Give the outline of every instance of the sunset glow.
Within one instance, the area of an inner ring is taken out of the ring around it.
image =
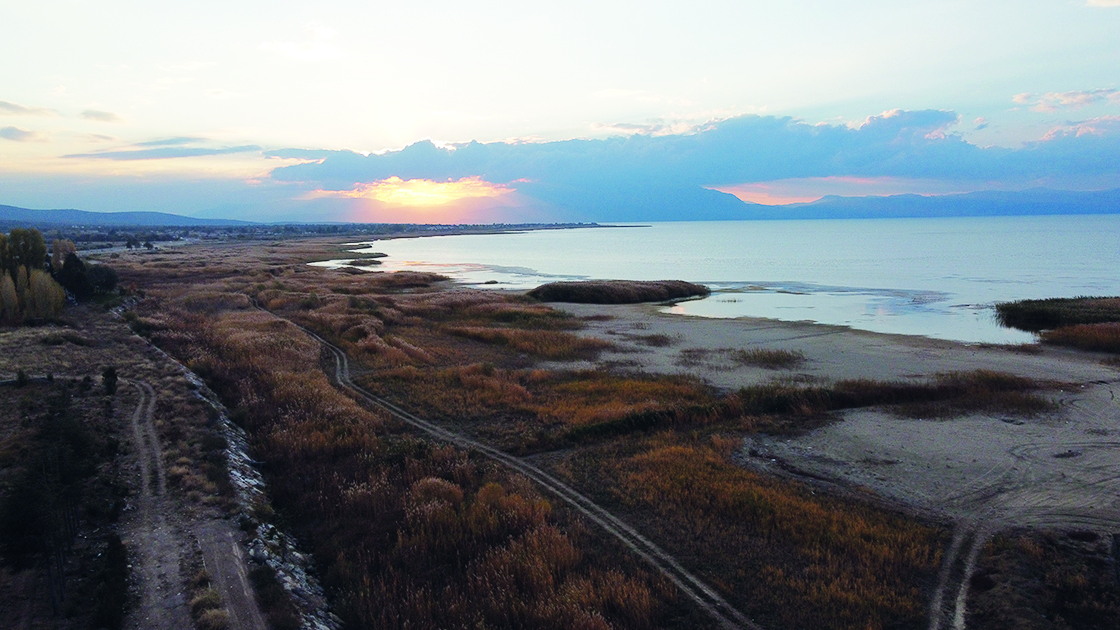
[[[488,182],[477,176],[462,178],[455,181],[449,180],[444,182],[421,179],[404,180],[394,176],[383,180],[357,184],[351,191],[334,191],[318,190],[313,193],[317,197],[339,197],[359,199],[371,199],[392,205],[410,207],[434,207],[465,199],[492,198],[510,193],[515,190],[504,185]]]
[[[710,187],[715,190],[733,195],[745,202],[763,205],[783,205],[813,202],[827,195],[855,196],[910,194],[933,195],[961,192],[960,183],[912,178],[881,177],[831,176],[822,177],[798,178]]]

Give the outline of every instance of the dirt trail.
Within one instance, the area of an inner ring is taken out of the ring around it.
[[[180,574],[180,560],[187,547],[181,526],[175,521],[166,496],[166,480],[163,473],[162,454],[153,423],[156,394],[147,382],[130,381],[139,396],[139,401],[131,419],[131,440],[139,465],[140,479],[138,485],[140,492],[135,506],[136,512],[126,525],[127,541],[134,556],[134,569],[139,585],[140,603],[126,618],[125,627],[131,629],[165,628],[189,630],[192,626],[186,599],[185,581]]]
[[[138,396],[138,403],[131,419],[131,440],[136,456],[140,475],[135,513],[125,524],[126,540],[134,556],[133,566],[140,597],[139,605],[128,614],[124,626],[130,630],[167,629],[189,630],[193,627],[189,612],[187,577],[181,574],[184,560],[191,555],[195,544],[201,549],[204,565],[210,574],[213,587],[221,594],[230,622],[230,629],[266,630],[267,626],[256,602],[248,580],[246,558],[236,535],[228,522],[216,519],[187,519],[174,498],[168,496],[162,451],[154,422],[157,394],[148,382],[132,380],[126,382],[132,385]]]
[[[348,358],[343,351],[308,329],[293,323],[318,342],[332,354],[335,362],[335,379],[339,385],[350,390],[368,402],[386,411],[398,419],[426,433],[435,439],[484,454],[527,477],[620,541],[650,565],[669,579],[690,599],[706,612],[723,628],[761,630],[759,626],[733,607],[713,589],[681,565],[679,561],[624,522],[585,496],[539,468],[521,459],[417,417],[374,395],[352,382]]]
[[[211,521],[197,526],[195,532],[202,550],[204,566],[211,576],[214,588],[221,594],[229,615],[229,628],[239,630],[267,630],[267,624],[256,603],[248,576],[246,555],[238,539],[227,523],[220,521]]]

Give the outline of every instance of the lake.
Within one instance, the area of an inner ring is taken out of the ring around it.
[[[528,289],[549,281],[591,279],[678,279],[707,284],[714,292],[709,297],[664,307],[667,312],[704,317],[758,317],[841,325],[878,332],[927,336],[968,342],[1017,343],[1034,341],[1033,335],[1000,327],[994,319],[993,303],[1019,299],[1089,295],[1120,295],[1120,215],[793,221],[674,222],[645,225],[383,240],[356,247],[355,252],[384,252],[380,270],[436,271],[466,284],[498,288]]]

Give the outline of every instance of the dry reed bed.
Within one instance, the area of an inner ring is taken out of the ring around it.
[[[645,281],[611,280],[603,281],[592,281],[547,283],[528,292],[528,296],[544,302],[560,302],[598,304],[628,304],[646,302],[660,302],[708,295],[711,291],[705,286],[677,280]]]
[[[1120,613],[1120,583],[1115,575],[1114,542],[1092,531],[1075,531],[1065,532],[1009,532],[997,535],[984,548],[971,579],[968,607],[968,626],[1000,630],[1048,630],[1058,628],[1077,628],[1081,630],[1103,630],[1116,628]]]
[[[601,501],[615,504],[648,525],[652,534],[677,557],[690,557],[703,576],[723,591],[735,605],[767,627],[814,627],[847,629],[923,627],[928,597],[948,534],[944,529],[925,525],[906,517],[854,501],[842,501],[819,494],[804,485],[761,477],[732,463],[730,456],[741,441],[716,434],[706,438],[666,431],[638,441],[614,441],[568,456],[563,466],[582,487],[597,488]]]
[[[332,387],[319,367],[319,348],[293,325],[251,307],[247,299],[221,290],[239,287],[237,282],[212,286],[148,287],[149,293],[161,295],[140,305],[140,317],[151,322],[148,331],[156,342],[206,378],[248,430],[257,457],[264,461],[274,503],[291,521],[320,562],[337,612],[353,627],[416,627],[647,628],[657,626],[674,594],[664,581],[652,578],[624,561],[614,570],[583,550],[586,544],[578,526],[561,530],[549,504],[525,482],[458,450],[394,433],[394,427]],[[280,309],[302,307],[282,294],[269,301]],[[332,297],[315,300],[322,307],[337,301]],[[328,324],[335,315],[327,312],[321,321]]]
[[[1059,327],[1120,321],[1120,297],[1095,297],[1084,296],[1071,298],[1053,298],[1034,300],[1024,300],[996,304],[996,311],[999,321],[1005,326],[1032,332],[1054,329]]]
[[[1120,353],[1120,297],[1078,297],[1020,301],[997,304],[997,316],[1003,325],[1037,333],[1043,342],[1086,350],[1113,353]]]

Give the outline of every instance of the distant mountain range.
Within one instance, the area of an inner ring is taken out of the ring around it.
[[[4,205],[0,205],[0,223],[8,225],[57,225],[99,227],[221,227],[253,225],[253,222],[225,219],[204,219],[159,212],[93,212],[71,209],[58,209],[36,210]]]
[[[1016,192],[990,191],[932,196],[909,194],[886,196],[852,197],[827,196],[810,203],[781,206],[763,206],[750,203],[740,218],[749,219],[826,219],[994,216],[1067,215],[1086,214],[1120,214],[1120,190],[1082,192],[1078,191],[1063,191],[1038,188]]]
[[[627,190],[587,201],[587,215],[580,221],[600,221],[748,220],[908,218],[1101,214],[1120,214],[1120,189],[1103,191],[1065,191],[1037,188],[1017,192],[991,191],[931,196],[911,194],[861,197],[827,196],[811,203],[770,206],[744,202],[729,194],[707,189],[670,192],[659,190],[655,196],[648,191],[630,191],[636,198],[625,199]],[[219,227],[258,225],[262,223],[227,219],[208,219],[156,212],[92,212],[77,210],[36,210],[0,205],[0,225],[67,225],[95,227]],[[309,217],[308,223],[323,223]],[[619,208],[630,207],[620,214]],[[335,222],[344,220],[332,216]]]

